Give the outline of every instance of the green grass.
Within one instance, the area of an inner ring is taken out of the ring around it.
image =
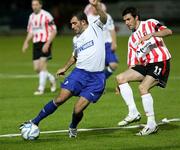
[[[34,117],[44,105],[55,96],[59,93],[57,92],[53,94],[49,92],[49,87],[47,84],[47,93],[42,96],[33,96],[33,91],[37,88],[38,80],[37,78],[18,79],[8,78],[9,75],[17,75],[22,74],[26,75],[30,74],[31,75],[35,74],[32,69],[31,52],[31,47],[25,55],[20,52],[24,37],[11,37],[1,36],[0,39],[0,134],[19,133],[18,127],[21,123]],[[95,149],[100,150],[109,149],[136,150],[176,150],[180,149],[180,124],[179,122],[161,126],[157,134],[146,137],[137,137],[133,135],[140,129],[104,130],[87,132],[79,132],[77,139],[69,139],[67,133],[51,134],[42,134],[38,140],[32,142],[22,140],[21,137],[7,138],[0,138],[0,150],[17,150],[22,149],[31,150],[47,150],[66,149],[91,150]],[[115,95],[114,89],[116,88],[115,75],[121,72],[127,68],[126,62],[127,44],[128,37],[120,37],[118,40],[118,51],[117,51],[120,61],[119,67],[115,74],[107,81],[106,94],[101,97],[97,104],[93,104],[85,111],[85,115],[82,121],[79,125],[79,128],[116,127],[118,121],[127,115],[127,108],[119,95]],[[180,61],[179,57],[180,55],[179,47],[180,35],[175,35],[165,39],[167,45],[171,52],[173,58],[171,62],[171,71],[168,85],[166,89],[155,88],[151,91],[154,98],[154,104],[157,122],[164,118],[171,118],[180,117],[180,105],[179,101],[180,97],[180,71],[179,67]],[[62,106],[52,115],[41,122],[40,127],[41,131],[67,129],[71,119],[72,108],[77,99],[75,96]],[[53,59],[49,64],[49,70],[55,74],[58,68],[62,66],[72,53],[72,36],[60,36],[62,37],[57,37],[53,45]],[[142,119],[140,123],[145,123],[146,119],[143,110],[140,96],[137,89],[138,85],[136,82],[130,85],[132,85],[136,101],[138,108],[142,115]],[[58,84],[63,81],[63,77],[57,80]]]

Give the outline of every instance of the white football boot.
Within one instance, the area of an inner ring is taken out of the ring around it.
[[[43,95],[44,93],[44,91],[38,90],[34,92],[34,95],[38,96],[39,95]]]
[[[119,122],[118,121],[118,126],[125,126],[131,123],[135,122],[140,121],[141,117],[141,116],[142,115],[138,114],[134,116],[132,116],[128,115],[125,119]]]
[[[155,127],[151,128],[146,125],[142,130],[135,134],[138,136],[144,136],[152,134],[157,132],[158,130],[158,126],[156,125]]]

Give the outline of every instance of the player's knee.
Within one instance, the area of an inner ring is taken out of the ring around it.
[[[147,92],[148,94],[148,90],[145,85],[141,84],[140,83],[139,87],[138,87],[141,94],[142,95],[146,94]]]
[[[116,76],[116,81],[117,79],[118,84],[122,84],[127,82],[126,79],[123,74],[120,74]]]
[[[65,101],[66,100],[62,99],[62,97],[60,95],[58,96],[54,99],[55,104],[58,106],[62,105]]]
[[[59,106],[63,104],[64,103],[60,98],[56,98],[54,101],[54,103],[57,105],[55,106]]]
[[[58,95],[54,100],[55,104],[58,106],[62,105],[64,103],[71,97],[71,93],[63,91],[62,89],[61,91]]]
[[[117,69],[118,65],[117,63],[114,63],[109,65],[112,70],[115,71]]]

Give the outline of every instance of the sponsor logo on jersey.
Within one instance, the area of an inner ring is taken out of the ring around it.
[[[85,50],[90,47],[94,46],[94,41],[92,40],[90,41],[75,49],[76,52],[80,52]]]

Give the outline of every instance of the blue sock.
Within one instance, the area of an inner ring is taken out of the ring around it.
[[[81,114],[75,114],[73,111],[72,117],[72,121],[70,125],[70,128],[77,128],[78,123],[82,120],[83,116],[83,112],[79,113]]]
[[[110,67],[107,67],[104,71],[106,79],[107,79],[112,75],[113,71]]]
[[[46,117],[54,112],[57,108],[58,107],[54,104],[53,100],[51,101],[44,106],[44,107],[40,112],[37,117],[32,120],[33,123],[37,125],[38,125],[40,121]]]

